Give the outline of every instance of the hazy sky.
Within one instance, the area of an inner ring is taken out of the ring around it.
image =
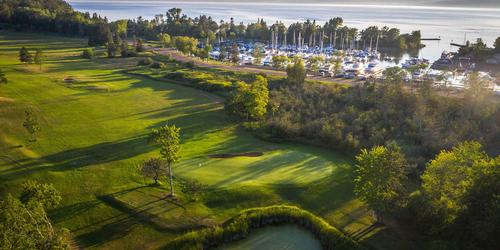
[[[500,8],[500,0],[370,0],[311,0],[307,1],[301,0],[252,0],[251,3],[260,2],[271,3],[276,2],[311,3],[345,4],[368,4],[372,5],[381,4],[404,5],[435,6],[442,6],[465,7],[495,7]],[[249,0],[172,0],[174,1],[166,0],[136,0],[132,2],[149,1],[174,2],[242,2],[249,3]],[[96,1],[98,0],[66,0],[69,2],[89,2]],[[99,2],[104,1],[132,1],[130,0],[99,0]]]

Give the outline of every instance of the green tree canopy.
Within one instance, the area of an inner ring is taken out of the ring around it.
[[[171,165],[179,160],[180,144],[180,129],[174,125],[166,125],[156,129],[153,129],[150,138],[150,142],[160,146],[160,154],[167,164],[170,183],[171,191],[170,195],[174,197],[173,178],[172,170]]]
[[[363,149],[360,154],[356,157],[356,176],[354,181],[355,187],[354,191],[358,197],[369,205],[375,212],[377,216],[377,221],[381,222],[383,212],[386,212],[399,205],[405,193],[404,182],[406,179],[406,161],[404,155],[396,145],[391,145],[387,147],[383,146],[376,146],[369,150]]]
[[[30,134],[32,138],[31,137],[31,141],[36,141],[37,139],[37,133],[41,130],[40,126],[36,117],[31,110],[26,110],[25,113],[25,121],[23,122],[23,126]]]
[[[69,237],[66,230],[58,230],[53,227],[44,209],[43,205],[39,202],[32,200],[26,203],[23,203],[9,194],[5,199],[0,200],[0,249],[39,249],[43,250],[58,249],[71,249],[69,242]]]
[[[238,82],[228,98],[226,102],[226,110],[230,113],[237,116],[245,118],[247,121],[254,120],[258,120],[262,119],[265,115],[267,111],[267,107],[269,100],[269,96],[268,83],[266,78],[257,74],[255,81],[249,84]]]
[[[450,151],[442,150],[434,160],[430,161],[422,177],[422,188],[424,196],[427,198],[430,207],[435,214],[440,214],[444,224],[451,224],[456,218],[465,208],[463,201],[464,197],[470,189],[478,175],[483,171],[485,162],[489,162],[490,158],[482,149],[481,143],[473,142],[463,142],[456,146]]]
[[[165,162],[161,159],[157,158],[151,158],[143,163],[141,166],[140,171],[143,176],[148,178],[152,178],[154,180],[155,184],[157,184],[159,179],[163,174],[167,174],[167,170]]]
[[[169,34],[165,33],[162,33],[158,35],[158,38],[162,47],[163,48],[170,47],[172,44],[172,40]]]
[[[185,36],[174,37],[174,45],[177,50],[184,54],[194,54],[196,51],[198,43],[198,40],[194,38]]]
[[[25,63],[32,63],[33,59],[33,58],[30,52],[23,46],[20,50],[19,53],[19,58],[20,62]]]
[[[22,184],[22,191],[20,197],[20,199],[23,203],[27,203],[31,201],[36,201],[43,205],[44,208],[51,208],[55,207],[59,204],[62,199],[59,192],[54,188],[52,184],[43,184],[36,181],[28,181]]]
[[[500,52],[500,37],[498,37],[495,41],[494,45],[495,51]]]
[[[303,84],[305,81],[306,76],[306,72],[303,60],[299,58],[295,58],[293,64],[289,64],[286,71],[287,71],[287,81],[292,84],[299,85]]]
[[[0,70],[0,84],[7,84],[8,82],[8,80],[5,74],[2,70],[1,68]]]
[[[41,71],[42,65],[43,64],[45,59],[44,56],[43,51],[41,49],[37,49],[36,53],[35,54],[34,60],[35,64],[39,65]]]

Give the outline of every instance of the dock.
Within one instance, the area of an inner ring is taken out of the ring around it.
[[[455,43],[450,43],[451,46],[459,47],[463,48],[461,47],[466,47],[466,45],[463,45]]]
[[[422,38],[419,40],[424,41],[440,41],[443,39],[439,38]]]

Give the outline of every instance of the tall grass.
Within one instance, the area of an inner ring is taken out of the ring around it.
[[[269,207],[257,208],[245,210],[220,226],[213,227],[187,233],[177,238],[164,248],[167,249],[177,249],[181,250],[202,249],[208,249],[245,238],[254,230],[269,225],[273,225],[294,224],[302,227],[312,232],[321,243],[324,249],[340,250],[347,249],[356,249],[360,248],[358,243],[346,236],[342,232],[328,224],[327,222],[311,213],[294,206],[271,206]]]

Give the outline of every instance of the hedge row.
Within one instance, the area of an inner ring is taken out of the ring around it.
[[[360,248],[357,242],[348,237],[322,219],[309,212],[293,206],[270,206],[272,207],[257,208],[245,210],[240,214],[224,223],[223,225],[191,232],[185,234],[177,238],[168,245],[166,249],[192,250],[197,249],[209,249],[215,247],[245,238],[255,229],[264,227],[268,225],[273,225],[294,224],[302,227],[312,232],[321,243],[324,249],[340,250],[349,249],[356,249]]]
[[[232,89],[233,82],[224,79],[220,79],[214,75],[200,72],[191,72],[177,71],[175,72],[167,73],[164,78],[176,81],[187,83],[191,86],[205,91],[211,92],[215,92],[219,91],[226,92]]]

